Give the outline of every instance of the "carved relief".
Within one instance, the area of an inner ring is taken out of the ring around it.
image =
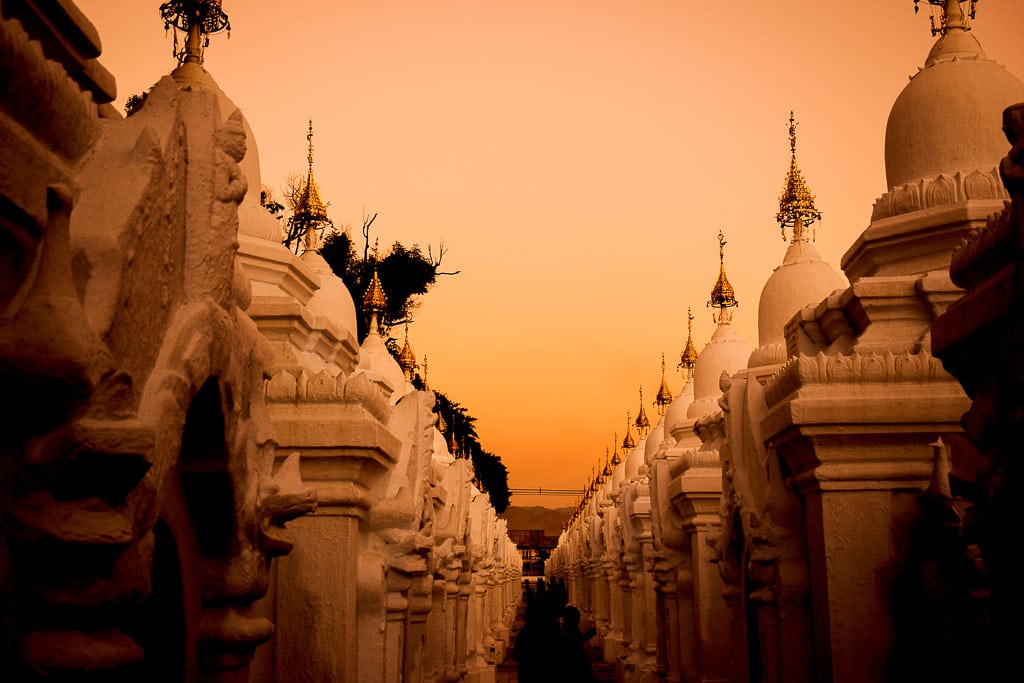
[[[978,169],[930,178],[920,180],[892,189],[877,199],[873,207],[871,221],[875,221],[924,209],[941,207],[965,200],[994,200],[1009,197],[999,183],[997,169],[988,170]]]

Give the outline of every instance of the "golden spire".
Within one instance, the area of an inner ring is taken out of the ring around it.
[[[399,354],[399,364],[406,376],[407,380],[411,381],[413,376],[413,372],[418,366],[412,349],[409,343],[408,334],[408,323],[405,324],[405,339],[403,347]]]
[[[322,201],[319,189],[313,174],[313,127],[310,119],[307,133],[308,149],[307,153],[308,171],[305,179],[289,187],[287,200],[292,209],[292,214],[287,221],[285,247],[294,248],[298,254],[300,246],[306,251],[317,251],[320,247],[320,238],[326,226],[333,224],[325,212],[329,204]]]
[[[727,243],[722,232],[718,232],[718,238],[720,249],[720,272],[707,306],[719,309],[717,314],[713,314],[713,319],[719,324],[725,324],[731,322],[731,313],[726,309],[738,306],[739,302],[735,299],[734,291],[727,278],[724,265],[724,247]]]
[[[661,383],[657,393],[654,403],[658,408],[659,414],[663,414],[667,406],[671,404],[673,397],[671,392],[666,383],[665,370],[665,357],[662,353],[661,362]]]
[[[692,312],[692,308],[688,307],[688,337],[685,345],[680,357],[680,362],[677,366],[677,369],[682,369],[684,382],[689,381],[696,363],[698,356],[692,337],[692,325],[694,318]]]
[[[308,146],[307,154],[308,168],[307,177],[301,188],[298,201],[294,212],[302,212],[314,219],[327,219],[326,206],[322,201],[317,183],[314,178],[313,167],[313,124],[309,119],[307,136]]]
[[[969,20],[975,19],[977,0],[926,0],[929,4],[935,7],[930,18],[932,36],[939,34],[945,35],[949,29],[959,29],[965,31],[971,30]],[[969,2],[969,8],[966,15],[960,5],[965,2]],[[919,10],[919,0],[914,0],[914,7],[915,15]]]
[[[627,429],[622,444],[623,450],[628,450],[633,448],[636,446],[636,442],[632,434],[631,427],[630,413],[627,410],[627,421],[626,419]]]
[[[382,287],[376,268],[375,268],[372,279],[363,296],[363,305],[364,313],[370,316],[370,333],[379,333],[380,316],[386,311],[387,305],[387,299]]]
[[[159,11],[164,22],[165,31],[174,28],[174,54],[180,65],[189,62],[202,65],[204,60],[204,48],[209,45],[209,35],[225,30],[230,34],[231,28],[229,18],[221,8],[222,0],[169,0],[159,5]],[[185,46],[179,50],[178,30],[186,35]]]
[[[639,436],[642,438],[647,430],[650,428],[650,422],[646,415],[644,407],[642,386],[640,386],[639,391],[640,403],[638,415],[635,421],[635,425],[637,426]]]
[[[791,151],[791,163],[779,201],[779,211],[777,218],[784,241],[786,237],[786,227],[792,228],[793,232],[792,243],[809,241],[805,229],[821,219],[821,214],[814,205],[814,196],[811,192],[799,169],[796,158],[796,124],[793,112],[791,111],[789,121],[789,135]]]
[[[453,429],[449,435],[448,447],[449,451],[454,457],[458,458],[460,454],[459,455],[458,443],[455,437],[454,431]]]
[[[428,378],[428,362],[426,353],[423,358],[423,363],[422,368],[423,370],[422,375],[423,391],[429,391]]]
[[[612,471],[609,454],[607,447],[606,448],[605,459],[605,463],[602,472],[603,477],[606,479],[612,475]]]
[[[444,433],[448,428],[447,424],[443,417],[443,413],[439,411],[438,414],[437,428],[439,432]]]
[[[621,461],[621,457],[618,450],[618,445],[617,432],[613,434],[613,450],[611,460],[613,466],[617,466]]]

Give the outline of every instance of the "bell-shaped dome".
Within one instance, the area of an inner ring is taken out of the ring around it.
[[[748,343],[739,338],[731,324],[726,323],[718,326],[710,341],[700,353],[694,371],[694,400],[687,412],[688,417],[695,418],[708,414],[716,407],[718,399],[722,393],[719,384],[722,373],[732,374],[746,366],[752,350]]]
[[[687,381],[681,392],[676,397],[665,413],[664,422],[666,433],[676,440],[680,438],[681,430],[683,429],[687,418],[687,412],[694,398],[694,389],[692,381]]]
[[[376,331],[372,330],[361,345],[357,369],[374,373],[381,378],[393,394],[400,391],[404,387],[405,378],[401,368],[387,349],[384,341]]]
[[[944,31],[931,50],[923,68],[913,76],[892,107],[886,130],[885,151],[887,182],[890,190],[920,179],[976,169],[991,170],[1006,153],[1007,143],[1000,129],[1003,109],[1024,99],[1024,83],[986,55],[977,39],[968,31],[958,3],[950,3],[949,19]]]
[[[645,451],[645,462],[649,464],[650,460],[656,455],[666,437],[665,424],[665,416],[662,416],[651,430],[650,434],[646,440]]]
[[[784,328],[791,318],[805,306],[819,302],[836,290],[846,287],[845,279],[832,267],[821,259],[812,242],[808,241],[798,241],[790,244],[782,264],[776,268],[762,289],[758,311],[759,348],[750,357],[750,368],[785,361],[785,343]]]
[[[321,316],[338,325],[355,336],[357,323],[355,307],[350,293],[340,278],[336,276],[323,258],[317,252],[306,252],[300,258],[310,266],[320,276],[320,288],[315,291],[307,306],[309,311],[316,316]]]

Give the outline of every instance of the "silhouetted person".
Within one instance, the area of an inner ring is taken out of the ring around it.
[[[586,641],[596,634],[596,630],[593,626],[584,633],[580,633],[579,626],[581,613],[575,606],[567,605],[564,610],[562,632],[560,642],[561,646],[557,665],[560,670],[558,680],[568,683],[588,683],[594,680],[591,663],[586,653],[585,647]]]
[[[528,602],[524,618],[524,625],[516,638],[512,654],[513,658],[518,662],[517,680],[521,683],[555,683],[566,679],[559,676],[560,671],[557,664],[562,658],[562,646],[557,619],[549,612],[538,588],[538,596]]]

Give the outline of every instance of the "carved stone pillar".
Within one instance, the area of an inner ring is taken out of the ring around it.
[[[361,543],[360,530],[372,501],[374,487],[393,463],[401,442],[385,428],[379,418],[354,401],[334,401],[291,403],[279,399],[268,404],[276,439],[285,453],[295,449],[303,454],[302,473],[318,493],[320,503],[316,513],[295,525],[296,550],[279,570],[276,597],[280,636],[275,640],[277,680],[293,680],[299,673],[312,680],[358,681],[357,584]],[[288,389],[272,394],[275,398],[288,396]]]
[[[775,448],[789,473],[789,481],[802,498],[813,615],[815,677],[822,680],[847,681],[884,680],[887,660],[894,644],[889,575],[913,545],[909,534],[920,515],[918,495],[931,479],[932,444],[937,436],[959,433],[958,419],[967,403],[960,388],[928,353],[903,353],[800,356],[789,361],[765,388],[769,412],[763,423],[769,448]]]
[[[694,632],[693,664],[701,681],[728,681],[732,673],[729,616],[728,609],[722,596],[723,586],[718,569],[713,562],[716,558],[710,540],[716,538],[720,532],[719,503],[722,482],[721,467],[716,450],[708,448],[710,438],[705,438],[705,447],[699,450],[691,450],[681,456],[682,474],[668,487],[674,505],[683,522],[683,528],[690,538]],[[684,670],[687,664],[684,650]],[[707,418],[702,418],[703,423],[708,425]]]

